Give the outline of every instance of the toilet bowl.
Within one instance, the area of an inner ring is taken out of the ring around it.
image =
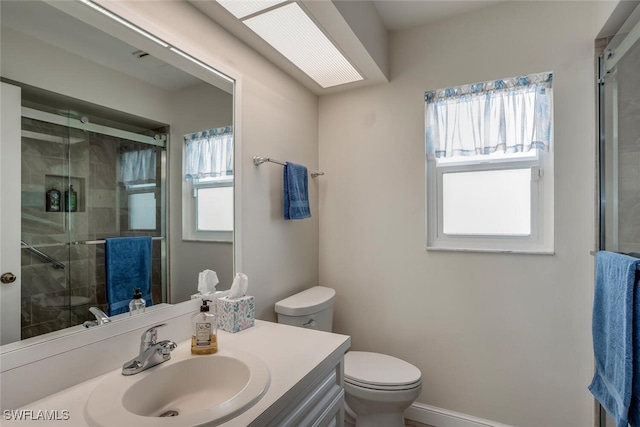
[[[356,427],[404,427],[404,412],[415,400],[420,394],[422,387],[421,373],[419,369],[405,361],[388,355],[376,353],[356,351],[350,351],[345,354],[345,403],[356,416]]]
[[[404,427],[403,413],[420,394],[422,387],[421,373],[418,368],[403,360],[384,354],[360,351],[350,351],[345,354],[344,370],[346,425],[352,425],[355,420],[355,427]],[[277,302],[274,309],[278,315],[278,322],[286,324],[331,332],[335,291],[330,288],[316,286]]]

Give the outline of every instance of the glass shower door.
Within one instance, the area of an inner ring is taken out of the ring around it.
[[[87,118],[70,111],[68,117],[61,116],[61,111],[49,112],[50,107],[23,108],[22,127],[21,237],[22,241],[21,294],[22,311],[21,322],[21,338],[25,339],[46,333],[83,324],[86,320],[94,320],[88,308],[96,307],[108,313],[105,266],[105,238],[150,236],[152,240],[152,302],[156,304],[166,301],[166,138],[159,131],[143,130],[137,133],[90,122]]]
[[[640,12],[637,8],[619,33],[614,37],[601,58],[601,97],[600,101],[601,115],[600,177],[600,201],[601,205],[600,218],[600,249],[629,253],[640,253],[640,72],[640,43],[632,30],[640,30]]]
[[[71,221],[70,213],[65,208],[65,195],[70,187],[71,154],[71,137],[69,127],[39,119],[38,114],[34,114],[29,117],[22,116],[22,149],[21,164],[22,168],[21,189],[22,200],[21,209],[21,269],[22,281],[21,304],[21,338],[24,339],[72,326],[69,281],[71,271],[69,267],[70,255],[69,237]]]

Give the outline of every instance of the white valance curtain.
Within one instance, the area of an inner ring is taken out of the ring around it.
[[[429,158],[447,158],[455,156],[485,155],[500,152],[505,153],[526,152],[532,149],[548,149],[551,143],[552,97],[552,73],[541,73],[433,91],[425,93],[426,148]]]
[[[228,126],[190,134],[183,137],[186,145],[185,150],[185,178],[188,179],[214,177],[233,176],[233,131],[232,127]]]
[[[120,181],[126,185],[142,184],[155,182],[157,173],[156,166],[156,148],[149,148],[149,149],[130,151],[121,153],[120,158]]]

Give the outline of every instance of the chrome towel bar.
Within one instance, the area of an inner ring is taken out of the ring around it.
[[[254,156],[253,161],[254,165],[258,166],[264,163],[269,162],[279,164],[284,166],[287,163],[267,157]],[[319,176],[324,175],[324,172],[319,171],[315,171],[309,170],[309,173],[312,178],[315,178]]]

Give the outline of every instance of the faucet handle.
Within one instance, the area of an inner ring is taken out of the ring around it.
[[[178,345],[174,342],[170,340],[164,340],[159,342],[155,345],[159,346],[159,350],[161,354],[165,357],[170,354],[170,352],[176,349]]]
[[[157,328],[161,327],[166,326],[166,322],[162,324],[159,324],[151,327],[144,332],[141,337],[140,352],[141,354],[149,347],[156,344],[157,340]]]

